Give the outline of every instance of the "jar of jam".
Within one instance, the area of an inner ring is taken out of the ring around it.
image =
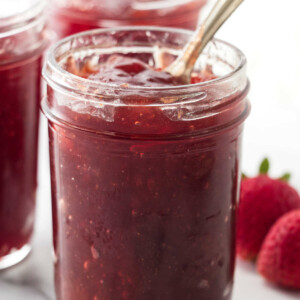
[[[36,0],[1,0],[0,21],[0,97],[1,101],[0,108],[0,226],[0,269],[8,267],[22,260],[30,252],[30,242],[33,231],[36,192],[37,184],[37,149],[39,114],[40,86],[40,78],[42,53],[47,43],[45,36],[45,23],[43,15],[44,2]]]
[[[98,28],[105,28],[119,26],[144,25],[154,25],[175,27],[189,29],[195,29],[197,25],[199,14],[204,5],[206,4],[207,0],[100,0],[50,0],[51,23],[56,32],[58,33],[58,37],[63,37],[83,31]]]
[[[249,86],[246,74],[245,57],[237,48],[215,39],[198,58],[190,83],[183,85],[162,69],[175,59],[192,34],[190,31],[153,27],[134,27],[91,31],[72,36],[53,46],[47,58],[43,73],[47,83],[47,96],[41,104],[49,122],[50,152],[53,212],[53,236],[55,255],[56,294],[58,300],[88,299],[99,300],[150,300],[154,299],[175,300],[231,300],[235,258],[235,217],[240,179],[240,154],[243,123],[250,109],[247,97]]]

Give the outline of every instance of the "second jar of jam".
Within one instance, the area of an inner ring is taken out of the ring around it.
[[[50,11],[51,23],[60,38],[83,31],[98,28],[105,28],[118,26],[141,25],[154,25],[175,27],[189,29],[195,29],[197,25],[199,14],[204,5],[206,4],[207,0],[100,0],[50,0]]]
[[[192,34],[188,31],[153,27],[131,28],[92,31],[69,37],[55,45],[49,53],[43,74],[48,84],[47,93],[42,106],[49,121],[50,153],[53,213],[53,237],[55,253],[55,274],[57,300],[87,299],[100,300],[231,300],[235,254],[235,214],[239,187],[241,139],[243,123],[249,112],[248,83],[244,56],[238,49],[224,42],[214,40],[198,59],[190,84],[183,85],[170,75],[160,70],[173,61]]]
[[[43,1],[33,0],[1,0],[0,21],[0,154],[0,269],[8,267],[22,260],[30,252],[30,242],[33,232],[37,178],[37,150],[39,115],[41,65],[42,61],[42,53],[47,43],[45,36],[45,20],[43,12],[44,6]]]

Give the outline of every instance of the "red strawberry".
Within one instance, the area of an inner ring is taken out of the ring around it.
[[[260,168],[260,175],[253,178],[246,178],[242,180],[241,187],[240,204],[239,202],[238,213],[237,240],[237,252],[240,257],[246,260],[255,260],[265,237],[273,224],[284,214],[295,209],[300,208],[300,199],[298,194],[286,181],[289,177],[289,175],[285,175],[280,179],[272,179],[267,174],[269,167],[269,163],[267,159],[265,159]]]
[[[300,289],[300,210],[296,210],[286,214],[279,219],[271,229],[266,238],[261,249],[258,259],[258,271],[268,280],[272,282],[288,288]]]

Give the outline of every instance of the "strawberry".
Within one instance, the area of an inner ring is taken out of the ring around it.
[[[295,210],[286,214],[279,219],[271,229],[266,238],[261,249],[258,259],[258,272],[269,281],[287,288],[300,289],[300,210]]]
[[[260,166],[260,174],[253,178],[243,178],[241,185],[241,189],[240,200],[237,212],[238,223],[237,228],[237,253],[242,259],[255,261],[265,237],[273,224],[284,214],[295,209],[300,208],[300,199],[297,191],[290,186],[287,181],[290,177],[288,173],[279,179],[273,179],[268,176],[269,163],[266,158]]]

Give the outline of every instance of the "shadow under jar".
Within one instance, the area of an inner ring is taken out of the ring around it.
[[[33,231],[36,191],[37,185],[37,148],[39,115],[41,65],[42,53],[47,43],[45,36],[45,28],[43,14],[44,5],[42,1],[32,0],[2,0],[0,16],[0,145],[0,269],[8,267],[22,260],[30,252],[30,242]]]
[[[105,28],[119,26],[148,25],[154,25],[175,27],[195,30],[197,24],[199,15],[201,10],[205,5],[208,0],[101,0],[50,0],[50,13],[51,23],[59,38],[65,37],[77,33],[88,30],[99,28]]]
[[[111,57],[116,54],[124,59],[138,59],[151,66],[172,61],[191,36],[189,31],[162,28],[146,27],[90,31],[67,38],[54,46],[49,53],[43,73],[48,84],[46,97],[41,105],[49,121],[50,153],[53,211],[53,236],[55,255],[56,294],[59,300],[87,299],[98,300],[222,300],[231,298],[235,258],[235,214],[239,187],[241,138],[243,123],[250,110],[247,94],[249,86],[246,74],[245,58],[239,50],[225,42],[214,40],[198,59],[195,69],[199,74],[213,74],[210,80],[183,86],[155,85],[146,87],[129,84],[105,83],[90,77],[83,78],[87,69],[94,70],[99,65],[110,62]],[[130,74],[140,68],[137,63],[129,65],[124,62],[122,68]],[[81,69],[81,77],[74,75],[76,67]],[[95,77],[105,75],[105,68]],[[158,55],[157,50],[163,48],[164,54]]]

